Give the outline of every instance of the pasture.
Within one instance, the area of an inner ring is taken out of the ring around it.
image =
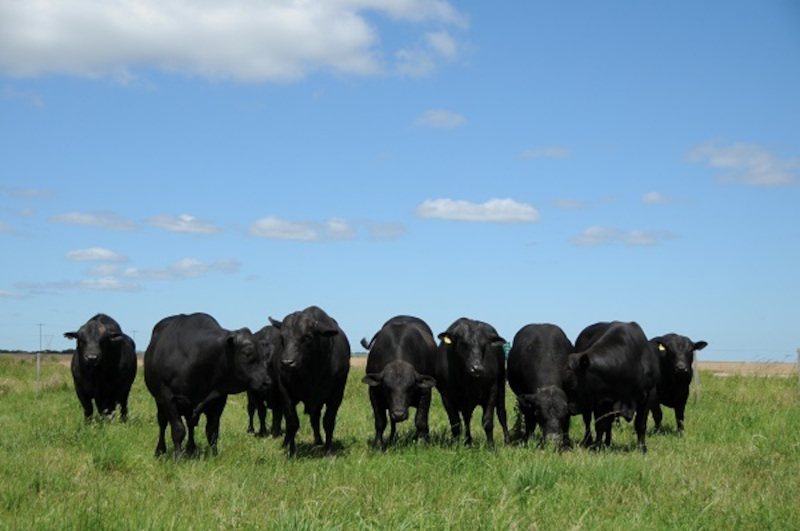
[[[297,459],[286,459],[279,439],[257,439],[247,433],[246,396],[232,395],[222,417],[218,457],[209,455],[201,421],[198,431],[199,456],[178,461],[153,458],[157,434],[154,402],[146,389],[140,368],[131,394],[129,422],[122,425],[118,419],[84,422],[68,367],[48,357],[42,362],[42,391],[36,395],[35,362],[0,355],[0,528],[5,529],[485,529],[734,529],[800,529],[800,411],[797,379],[754,376],[719,377],[703,372],[701,401],[688,403],[685,437],[675,435],[673,410],[665,410],[666,435],[648,434],[648,455],[637,453],[632,423],[615,427],[613,448],[598,453],[580,449],[561,453],[518,443],[504,446],[496,424],[497,450],[488,449],[476,415],[472,420],[476,446],[451,445],[445,412],[436,391],[431,409],[431,442],[419,445],[411,440],[412,422],[399,424],[400,441],[384,453],[372,451],[373,421],[361,367],[352,368],[336,428],[336,457],[322,457],[312,446],[308,417],[302,414]],[[574,416],[570,434],[574,441],[582,436],[583,424]],[[516,420],[513,393],[508,392],[509,424]]]

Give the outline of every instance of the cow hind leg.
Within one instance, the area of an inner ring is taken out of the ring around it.
[[[335,429],[336,418],[341,401],[340,399],[332,404],[330,403],[326,405],[324,418],[323,419],[323,425],[325,432],[325,450],[328,454],[332,452],[333,438],[334,429]]]
[[[471,419],[473,411],[471,410],[464,410],[462,413],[464,425],[465,438],[464,441],[466,445],[471,445],[473,441],[471,433]]]
[[[157,403],[157,417],[159,428],[159,432],[157,444],[155,451],[155,456],[158,457],[166,453],[165,433],[168,422],[167,414],[164,407]]]
[[[226,403],[227,397],[225,396],[207,405],[205,409],[206,419],[206,424],[205,429],[207,441],[211,450],[213,456],[218,455],[218,446],[220,419]]]
[[[648,412],[647,403],[643,403],[641,404],[637,404],[636,416],[634,422],[635,430],[637,434],[637,447],[642,453],[646,453],[647,449],[646,444],[646,428]]]
[[[654,432],[659,433],[663,431],[662,424],[663,415],[662,410],[660,405],[656,404],[651,409],[654,422]]]
[[[678,435],[682,436],[684,432],[684,413],[685,405],[677,405],[675,408],[675,415]]]
[[[493,430],[494,407],[490,405],[483,407],[482,424],[486,437],[488,446],[491,448],[494,448]]]
[[[289,456],[294,456],[296,452],[296,445],[295,438],[299,428],[299,419],[294,405],[286,407],[284,411],[286,419],[286,430],[283,442],[283,447],[286,448]]]

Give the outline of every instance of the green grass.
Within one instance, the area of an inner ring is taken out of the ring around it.
[[[153,458],[157,434],[154,402],[146,390],[140,370],[132,392],[128,424],[115,419],[85,423],[66,367],[47,359],[42,365],[42,391],[36,395],[35,364],[0,356],[0,529],[344,529],[363,528],[414,529],[800,529],[800,413],[797,382],[795,378],[719,377],[703,373],[703,395],[699,403],[689,402],[685,437],[673,433],[648,436],[649,454],[637,454],[632,424],[615,428],[613,449],[599,453],[579,449],[564,453],[516,444],[489,450],[476,418],[473,425],[476,446],[449,445],[448,422],[437,394],[431,410],[432,441],[426,445],[410,441],[411,422],[400,424],[400,442],[383,454],[369,449],[374,424],[361,369],[352,369],[336,432],[337,456],[323,458],[312,447],[308,416],[302,416],[297,459],[287,459],[277,439],[258,440],[246,434],[245,395],[231,396],[222,418],[218,457],[208,454],[201,422],[198,434],[201,456],[179,461]],[[571,435],[575,440],[583,433],[578,417],[573,419]],[[671,409],[665,411],[665,425],[675,427]],[[509,411],[515,410],[509,393]]]

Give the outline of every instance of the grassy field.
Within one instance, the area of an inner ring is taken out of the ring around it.
[[[0,529],[350,529],[354,528],[427,529],[800,529],[800,403],[797,378],[719,377],[704,372],[702,401],[688,404],[685,437],[676,436],[671,409],[664,415],[669,434],[648,437],[648,455],[636,453],[633,426],[626,423],[614,430],[615,443],[611,450],[597,453],[580,449],[563,453],[517,444],[489,450],[476,420],[472,429],[479,444],[471,448],[450,445],[446,416],[437,394],[431,410],[432,442],[422,446],[410,441],[410,422],[400,424],[400,442],[385,453],[371,451],[372,415],[360,367],[352,369],[336,432],[337,456],[321,457],[307,444],[312,440],[307,416],[302,416],[297,459],[286,459],[277,439],[256,439],[246,434],[246,400],[243,395],[231,396],[222,419],[218,457],[210,457],[200,428],[201,456],[176,462],[153,457],[157,434],[154,402],[145,388],[141,370],[132,390],[129,422],[123,426],[117,419],[84,423],[67,366],[47,358],[42,365],[42,391],[36,395],[35,363],[0,355]],[[574,417],[571,434],[577,440],[583,432],[580,421]],[[509,392],[509,412],[514,408]]]

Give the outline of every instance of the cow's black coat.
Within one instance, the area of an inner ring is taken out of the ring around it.
[[[707,347],[707,342],[703,341],[695,342],[685,336],[674,334],[668,334],[650,339],[651,345],[655,352],[659,361],[660,371],[659,379],[655,389],[650,393],[649,406],[654,418],[656,432],[661,430],[662,413],[660,405],[663,405],[674,409],[678,434],[683,434],[684,428],[684,414],[693,375],[694,352]]]
[[[194,430],[202,413],[206,416],[206,436],[213,453],[217,453],[220,418],[229,395],[249,390],[265,393],[268,385],[265,354],[260,344],[247,327],[232,332],[222,328],[214,318],[207,314],[197,313],[188,315],[182,314],[165,318],[154,327],[144,360],[145,381],[148,389],[156,401],[159,433],[156,451],[157,456],[166,452],[165,434],[166,426],[170,424],[176,459],[183,453],[183,441],[188,431],[187,453],[192,454],[196,449]]]
[[[586,431],[582,443],[586,446],[592,445],[591,418],[594,413],[597,436],[596,447],[604,443],[607,447],[611,442],[611,430],[614,418],[621,416],[630,421],[634,416],[639,450],[646,453],[646,430],[648,395],[657,382],[659,369],[655,354],[639,325],[635,323],[614,322],[592,324],[582,331],[575,342],[575,353],[569,356],[564,375],[564,388],[568,395],[572,411],[583,415]]]
[[[569,435],[570,413],[566,394],[562,388],[563,373],[568,357],[574,350],[573,345],[560,327],[550,324],[530,324],[523,327],[515,336],[508,356],[507,371],[509,386],[517,396],[520,409],[525,419],[525,439],[527,440],[538,424],[544,437],[554,439],[563,447],[571,446]]]
[[[248,433],[254,433],[258,437],[266,437],[268,433],[266,426],[266,412],[269,407],[272,414],[272,420],[269,434],[275,438],[282,434],[281,425],[283,413],[277,381],[276,367],[274,361],[276,357],[280,355],[280,348],[281,342],[280,333],[275,327],[267,325],[253,335],[261,344],[265,352],[267,371],[269,381],[266,394],[253,391],[247,391]],[[255,433],[254,417],[257,412],[260,427],[259,431]]]
[[[128,399],[131,387],[136,375],[137,364],[134,341],[123,333],[118,323],[111,317],[101,313],[88,320],[78,331],[64,333],[65,338],[76,339],[77,345],[71,361],[71,368],[76,392],[87,420],[93,416],[93,400],[99,414],[110,415],[119,403],[121,420],[126,421],[128,413]]]
[[[342,401],[350,365],[350,347],[348,339],[335,320],[318,307],[313,306],[290,314],[280,321],[270,318],[271,324],[281,332],[281,353],[275,360],[279,391],[285,417],[286,431],[283,443],[291,456],[296,453],[295,437],[299,427],[299,420],[296,409],[298,403],[303,402],[310,419],[316,445],[323,445],[320,430],[320,421],[323,405],[326,409],[322,421],[325,432],[325,452],[331,452],[337,413]]]
[[[369,395],[374,414],[375,428],[375,448],[385,449],[385,444],[383,435],[387,424],[387,410],[391,424],[389,440],[394,440],[396,435],[396,423],[408,419],[409,407],[416,408],[415,424],[418,437],[428,439],[428,418],[434,379],[436,345],[430,327],[419,318],[408,316],[396,316],[386,322],[368,344],[364,338],[361,344],[369,351],[366,367],[366,375],[362,381],[369,385]]]
[[[489,446],[493,446],[493,420],[495,409],[503,431],[505,442],[509,441],[505,405],[505,358],[502,346],[505,342],[491,325],[480,321],[464,318],[460,318],[438,336],[441,340],[436,354],[436,386],[440,393],[449,419],[454,440],[460,437],[463,416],[466,443],[471,444],[470,420],[475,407],[480,405],[483,411],[482,422]]]

